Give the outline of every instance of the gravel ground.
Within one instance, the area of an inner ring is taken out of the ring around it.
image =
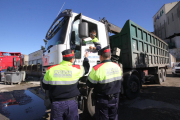
[[[167,72],[167,78],[165,82],[161,85],[154,84],[150,84],[146,83],[145,86],[144,84],[141,90],[140,96],[134,100],[129,101],[131,100],[122,99],[120,100],[119,111],[119,120],[180,120],[180,94],[179,96],[180,90],[180,76],[174,77],[171,74],[171,69],[168,69]]]

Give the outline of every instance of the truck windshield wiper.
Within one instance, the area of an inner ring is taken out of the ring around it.
[[[67,19],[68,18],[65,18],[61,19],[62,20],[55,22],[57,23],[53,25],[51,30],[49,31],[49,35],[50,35],[55,32],[58,28],[60,29]]]

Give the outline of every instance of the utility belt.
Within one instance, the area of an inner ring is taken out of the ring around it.
[[[71,98],[64,99],[56,98],[52,98],[52,102],[59,101],[65,101],[72,100],[76,100],[77,102],[77,97],[73,97]]]
[[[96,100],[99,98],[108,100],[109,101],[113,100],[113,98],[117,99],[119,96],[117,92],[116,94],[104,95],[98,95],[100,94],[94,95],[92,93],[92,98],[93,98],[92,103],[93,107],[96,103]]]
[[[118,96],[117,92],[116,94],[105,95],[101,95],[97,94],[96,97],[96,98],[100,98],[107,99],[109,101],[113,99],[113,98],[117,98]]]

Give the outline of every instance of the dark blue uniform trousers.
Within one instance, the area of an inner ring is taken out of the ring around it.
[[[79,120],[78,108],[77,101],[75,100],[69,100],[67,101],[56,101],[52,102],[51,111],[51,120]]]
[[[96,120],[118,120],[118,107],[119,97],[116,98],[114,97],[113,96],[112,100],[108,100],[107,98],[97,97],[95,108],[95,116]]]

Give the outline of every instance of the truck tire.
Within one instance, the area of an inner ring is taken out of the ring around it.
[[[164,67],[162,70],[162,72],[163,82],[167,81],[166,80],[166,71]]]
[[[154,75],[156,85],[157,84],[162,84],[163,80],[163,76],[161,68],[160,70],[159,68],[158,72],[159,73]]]
[[[138,77],[136,75],[132,74],[133,75],[129,75],[127,78],[127,80],[126,78],[124,82],[125,82],[124,86],[125,84],[124,88],[125,88],[124,92],[125,90],[125,94],[128,99],[134,99],[139,95],[140,91],[140,81]]]
[[[87,107],[89,114],[93,117],[95,113],[95,106],[92,105],[92,99],[93,101],[92,96],[93,92],[93,88],[92,88],[89,93],[88,95],[87,102]]]
[[[177,77],[175,76],[177,75],[172,72],[173,77]]]

